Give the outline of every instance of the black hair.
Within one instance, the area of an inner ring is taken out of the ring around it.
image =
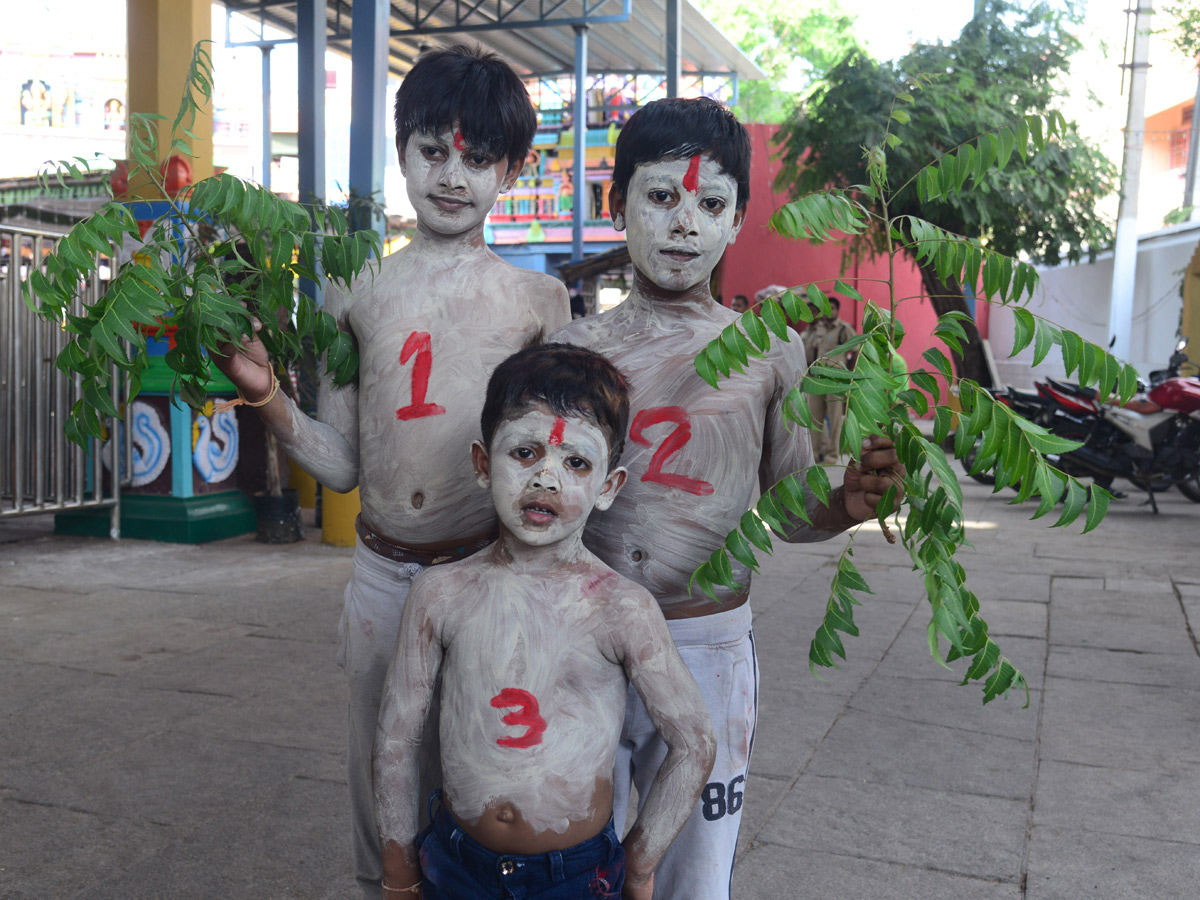
[[[588,349],[567,343],[548,343],[528,347],[510,356],[497,366],[489,380],[481,421],[484,444],[490,447],[496,429],[505,414],[526,408],[539,401],[546,403],[556,416],[577,415],[594,421],[607,438],[609,446],[609,470],[617,465],[623,449],[629,411],[629,389],[627,380],[605,357]]]
[[[840,307],[842,304],[840,298],[834,295],[828,295],[828,299],[832,306],[836,306],[840,311]]]
[[[748,133],[729,110],[709,97],[664,99],[649,103],[634,113],[621,129],[616,143],[613,182],[622,197],[626,197],[628,185],[637,166],[667,158],[686,158],[698,154],[709,154],[721,167],[722,172],[734,178],[737,184],[736,210],[744,209],[750,198],[751,145]]]
[[[509,169],[526,161],[537,125],[537,116],[526,88],[512,68],[500,57],[479,47],[460,44],[422,54],[402,82],[395,96],[395,126],[398,153],[402,154],[413,132],[437,133],[456,126],[469,147],[506,161]]]

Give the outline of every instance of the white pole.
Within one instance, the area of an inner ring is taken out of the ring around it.
[[[1130,356],[1137,249],[1137,213],[1140,172],[1144,142],[1146,75],[1149,55],[1151,0],[1138,0],[1136,12],[1133,54],[1131,64],[1130,91],[1123,158],[1121,192],[1114,251],[1114,263],[1109,320],[1109,333],[1113,354],[1127,362]]]

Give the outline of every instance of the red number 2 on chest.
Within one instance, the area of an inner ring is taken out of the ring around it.
[[[447,411],[439,404],[426,402],[426,397],[432,364],[431,338],[429,333],[414,331],[407,337],[398,361],[403,365],[415,354],[411,383],[411,403],[396,410],[396,418],[403,421],[443,414]]]
[[[637,414],[629,430],[630,440],[648,447],[652,443],[643,436],[644,429],[665,422],[675,423],[676,427],[665,438],[654,453],[642,481],[660,483],[666,486],[679,489],[698,495],[708,495],[714,492],[713,486],[708,482],[682,475],[661,471],[666,462],[691,440],[690,418],[685,410],[677,405],[644,409]]]

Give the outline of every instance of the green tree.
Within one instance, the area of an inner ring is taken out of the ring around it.
[[[904,223],[904,215],[916,215],[949,232],[976,237],[991,250],[1052,264],[1094,253],[1112,240],[1111,224],[1096,212],[1097,202],[1114,189],[1116,170],[1109,160],[1070,129],[1022,168],[990,169],[975,190],[922,203],[917,192],[917,175],[930,159],[969,143],[977,136],[1029,115],[1046,116],[1061,98],[1061,77],[1079,43],[1069,30],[1076,21],[1070,13],[1043,1],[1023,10],[1006,0],[982,0],[958,39],[946,44],[918,45],[897,64],[876,62],[857,51],[834,67],[779,131],[781,167],[779,185],[797,195],[819,190],[829,184],[868,184],[866,148],[881,144],[893,100],[912,76],[925,76],[920,105],[898,109],[905,127],[904,143],[891,149],[888,160],[888,183],[899,186],[891,200],[891,215]],[[960,278],[939,272],[910,249],[936,312],[967,311]],[[955,360],[959,375],[990,384],[979,336],[971,322],[966,322],[967,340]],[[856,249],[880,253],[887,237],[878,227],[866,229],[856,240]],[[879,199],[860,196],[873,211],[879,212]],[[912,235],[905,233],[904,244],[913,246]]]
[[[1183,55],[1190,58],[1200,57],[1200,7],[1192,0],[1176,0],[1164,6],[1163,11],[1167,19],[1171,21],[1171,26],[1163,30],[1171,44]]]
[[[763,70],[767,79],[740,83],[739,116],[744,121],[780,124],[793,112],[804,90],[824,77],[829,70],[850,51],[859,47],[854,35],[855,18],[839,5],[838,0],[824,0],[803,4],[788,0],[703,0],[698,5],[707,17]]]

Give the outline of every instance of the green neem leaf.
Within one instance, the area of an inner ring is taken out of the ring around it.
[[[793,422],[811,430],[815,425],[811,409],[806,396],[801,390],[799,386],[792,388],[785,397],[783,405],[783,413],[785,420]]]
[[[827,475],[823,467],[819,466],[810,466],[806,472],[806,484],[821,504],[828,507],[831,487]]]
[[[766,553],[770,553],[772,549],[772,543],[768,531],[753,511],[748,511],[741,516],[740,527],[742,532],[757,548]]]
[[[1064,507],[1060,517],[1053,527],[1060,527],[1068,525],[1076,519],[1083,510],[1087,494],[1086,491],[1076,478],[1069,476],[1066,493],[1063,503]]]
[[[1009,357],[1015,356],[1032,342],[1036,329],[1036,321],[1033,315],[1027,310],[1019,307],[1012,309],[1014,319],[1015,331],[1014,346]]]
[[[787,476],[779,482],[772,488],[772,492],[776,495],[790,513],[811,526],[812,521],[807,510],[805,499],[805,490],[795,476]]]
[[[806,290],[809,303],[820,311],[823,316],[832,316],[832,307],[826,294],[814,283],[807,284]]]
[[[778,302],[772,298],[768,298],[760,305],[761,319],[772,332],[778,337],[785,340],[789,340],[787,319]]]
[[[1032,365],[1037,366],[1043,361],[1053,345],[1062,342],[1061,333],[1057,327],[1043,320],[1038,320],[1035,341],[1035,350]]]
[[[760,351],[767,351],[771,345],[770,336],[765,325],[758,315],[753,310],[747,310],[741,317],[739,322],[743,331],[750,341]]]
[[[1078,368],[1083,355],[1084,341],[1079,335],[1069,330],[1063,329],[1061,333],[1062,341],[1062,356],[1064,364],[1065,373],[1068,377]]]
[[[709,357],[706,351],[702,351],[694,358],[693,363],[698,375],[707,383],[715,389],[719,389],[719,385],[718,381],[719,377],[716,369]]]
[[[774,494],[768,491],[763,493],[755,507],[759,517],[767,527],[781,535],[786,535],[791,530],[787,512]]]
[[[1082,533],[1087,533],[1098,526],[1106,514],[1110,500],[1112,496],[1108,491],[1093,483],[1088,489],[1090,501],[1088,505],[1084,528]]]
[[[835,291],[840,294],[854,300],[861,302],[863,298],[862,294],[857,290],[842,280],[839,279],[835,281]]]
[[[942,351],[936,348],[929,348],[922,354],[922,358],[932,365],[948,380],[953,380],[952,366],[949,360]]]
[[[758,572],[758,564],[753,551],[739,531],[733,530],[727,537],[724,543],[725,549],[736,559],[744,565],[754,571]]]
[[[909,374],[914,384],[923,391],[931,396],[935,404],[940,402],[940,388],[936,378],[931,373],[921,370]]]

